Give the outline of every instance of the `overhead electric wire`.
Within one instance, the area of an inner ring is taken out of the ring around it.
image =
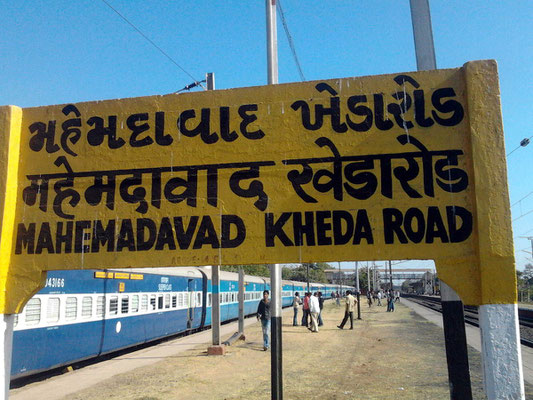
[[[149,38],[138,28],[125,17],[105,0],[100,0],[105,4],[134,29],[145,39],[154,47],[183,72],[189,76],[196,83],[203,87],[205,91],[206,89],[202,83],[194,77],[187,71],[181,66],[169,55],[155,43]]]
[[[514,152],[521,147],[524,147],[528,145],[530,141],[533,137],[533,136],[529,136],[531,137],[522,140],[519,146],[516,147],[516,148],[506,155],[506,157],[508,157]]]
[[[533,213],[533,210],[531,210],[527,212],[512,220],[512,222],[513,222],[523,217],[528,215],[529,214]]]
[[[530,192],[526,195],[517,201],[513,204],[510,206],[512,207],[516,205],[517,204],[518,204],[523,200],[528,197],[532,194],[533,194],[533,191]]]
[[[276,4],[278,9],[284,30],[294,59],[300,76],[301,82],[306,80],[296,53],[296,51],[292,37],[289,31],[288,27],[283,10],[281,5],[281,1],[277,0]]]

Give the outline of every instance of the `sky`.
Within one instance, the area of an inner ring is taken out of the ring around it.
[[[266,60],[265,1],[161,0],[82,0],[74,1],[58,0],[17,2],[1,0],[2,10],[0,73],[1,77],[0,104],[26,107],[173,93],[196,80],[203,80],[207,72],[215,73],[216,89],[224,89],[263,85],[267,83]],[[471,60],[494,59],[498,62],[507,159],[509,189],[517,269],[532,261],[532,244],[522,236],[533,236],[533,143],[526,147],[519,147],[521,139],[532,137],[533,116],[531,96],[533,92],[533,7],[531,1],[441,0],[430,2],[437,63],[438,68],[456,68]],[[305,80],[313,80],[415,71],[416,63],[409,4],[407,0],[352,1],[280,0]],[[301,81],[278,13],[279,83]],[[164,52],[166,56],[109,7],[114,8]],[[402,263],[402,268],[432,265],[425,262]]]

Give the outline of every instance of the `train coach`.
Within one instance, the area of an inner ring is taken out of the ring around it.
[[[48,272],[45,287],[29,300],[20,314],[15,316],[11,373],[11,378],[15,379],[102,355],[184,332],[192,332],[210,326],[212,297],[211,272],[210,267],[180,267],[140,269],[53,271]],[[238,318],[238,274],[220,271],[220,302],[221,322]],[[266,278],[245,275],[244,308],[245,315],[255,314],[263,290],[270,290],[270,280]],[[307,283],[283,280],[282,285],[282,306],[291,306],[294,292],[304,293]],[[335,287],[313,283],[310,287],[312,291],[322,291],[327,299]]]

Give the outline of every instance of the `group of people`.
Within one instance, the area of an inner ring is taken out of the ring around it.
[[[383,294],[381,290],[375,291],[371,290],[367,292],[367,298],[368,306],[371,307],[373,303],[377,302],[377,306],[382,306],[381,299],[386,299],[387,303],[387,312],[391,312],[394,311],[394,303],[399,302],[400,300],[400,291],[387,290]]]
[[[322,316],[322,312],[324,300],[320,291],[314,293],[306,292],[303,298],[300,297],[299,292],[295,292],[293,299],[293,326],[305,326],[312,332],[318,332],[318,328],[323,325]],[[263,291],[263,298],[258,305],[257,318],[261,320],[263,337],[263,350],[267,351],[270,346],[269,340],[270,326],[270,307],[269,290]],[[394,311],[394,303],[400,300],[400,293],[389,290],[382,294],[381,290],[376,292],[372,291],[367,292],[367,296],[369,307],[372,305],[372,299],[375,298],[379,306],[381,306],[381,300],[384,296],[387,300],[387,312]],[[351,291],[347,290],[344,299],[345,313],[341,324],[336,327],[343,330],[348,318],[350,322],[350,329],[353,329],[353,314],[358,301]],[[337,304],[340,304],[340,293],[332,293],[332,298],[336,299]],[[303,313],[300,324],[298,318],[299,306],[302,305]]]
[[[306,292],[303,299],[300,299],[299,292],[295,292],[293,300],[293,308],[294,312],[293,325],[298,327],[298,314],[299,306],[303,304],[303,314],[301,322],[301,325],[307,327],[313,332],[318,332],[318,327],[323,325],[321,314],[323,307],[323,300],[321,292],[315,292],[312,296],[310,292]],[[269,336],[270,330],[270,319],[271,321],[270,307],[271,303],[269,297],[269,290],[263,290],[263,298],[259,303],[257,311],[257,319],[261,321],[263,337],[263,350],[267,351],[270,346]]]
[[[320,291],[312,293],[310,292],[306,292],[303,298],[300,298],[299,292],[295,292],[293,299],[293,309],[294,313],[293,320],[293,326],[299,326],[298,315],[299,306],[303,305],[302,309],[303,313],[301,321],[301,326],[305,326],[313,332],[318,332],[318,327],[323,325],[321,313],[323,308],[324,300]]]

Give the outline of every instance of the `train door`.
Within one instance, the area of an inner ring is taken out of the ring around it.
[[[187,325],[187,329],[191,329],[193,325],[194,318],[195,300],[195,295],[194,293],[196,289],[196,281],[193,279],[188,279],[188,286],[187,284],[188,295],[187,293],[188,300]]]

